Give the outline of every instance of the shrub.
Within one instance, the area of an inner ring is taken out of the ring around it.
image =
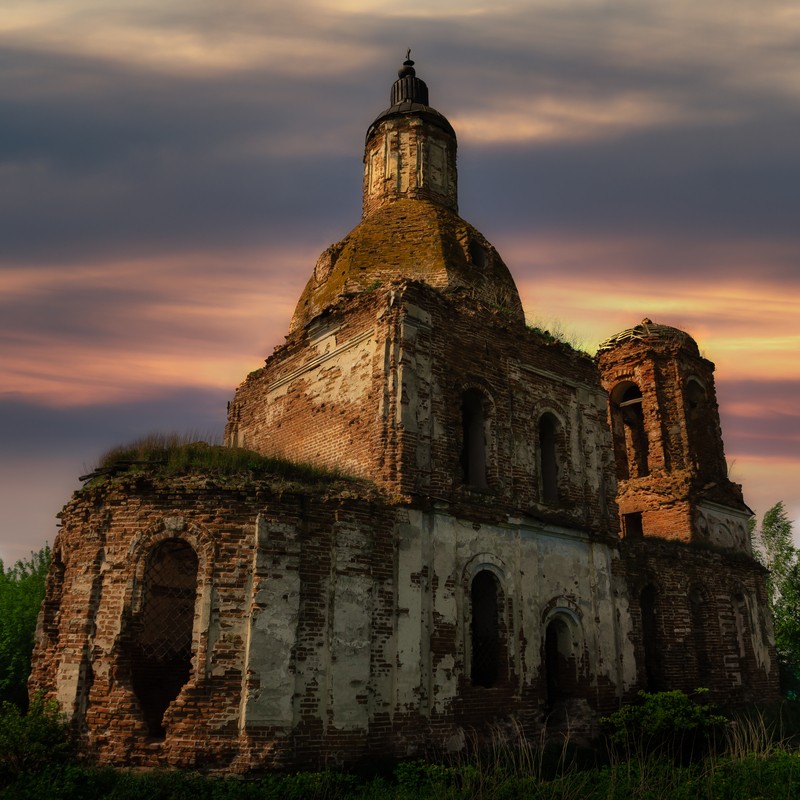
[[[27,713],[23,714],[17,706],[9,702],[3,703],[0,709],[0,785],[5,785],[17,779],[20,775],[41,771],[47,767],[67,762],[72,756],[73,748],[65,716],[61,714],[57,702],[53,700],[45,700],[41,694],[33,698]]]
[[[625,705],[616,712],[601,719],[614,753],[626,759],[647,757],[651,755],[667,757],[674,762],[685,763],[696,760],[709,752],[728,723],[727,718],[721,715],[714,706],[703,702],[707,689],[697,689],[692,697],[679,690],[657,693],[639,692],[641,703]]]

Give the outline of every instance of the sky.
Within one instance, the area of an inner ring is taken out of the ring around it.
[[[729,472],[759,517],[779,499],[800,524],[800,5],[793,0],[505,0],[322,0],[209,2],[205,0],[5,0],[0,7],[0,558],[7,564],[54,540],[57,513],[106,449],[160,430],[220,440],[227,403],[239,382],[284,340],[292,310],[319,254],[360,220],[363,143],[367,126],[388,104],[389,90],[409,46],[435,107],[450,119],[458,135],[460,213],[494,244],[513,273],[530,320],[563,329],[586,349],[645,318],[688,330],[715,367]]]

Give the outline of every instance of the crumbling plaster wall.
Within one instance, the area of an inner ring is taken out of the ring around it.
[[[498,518],[521,510],[563,524],[603,531],[616,530],[617,520],[612,452],[607,422],[607,396],[600,386],[596,368],[589,357],[556,342],[550,342],[524,326],[454,293],[446,297],[418,283],[402,287],[402,328],[400,333],[398,434],[405,493],[446,498],[471,514],[480,513]],[[465,486],[462,463],[462,396],[467,389],[477,389],[486,399],[487,490],[477,493]],[[550,413],[558,420],[557,450],[559,495],[557,503],[545,503],[542,493],[538,424],[543,414]]]
[[[417,117],[402,116],[385,120],[369,134],[364,156],[363,203],[364,218],[385,204],[405,198],[428,199],[457,211],[456,139],[452,132],[446,133],[439,124],[429,122]]]
[[[225,435],[226,443],[255,450],[264,454],[317,465],[360,477],[375,478],[375,465],[393,461],[386,429],[389,424],[383,393],[384,376],[390,368],[388,363],[392,356],[391,333],[387,331],[385,309],[381,307],[377,293],[367,293],[360,297],[358,303],[345,303],[349,314],[333,312],[320,318],[307,328],[290,336],[286,344],[277,348],[264,367],[250,374],[238,390],[230,405]]]
[[[630,611],[611,583],[617,551],[573,530],[522,520],[495,525],[457,519],[446,511],[387,505],[355,486],[340,497],[311,490],[278,494],[268,483],[245,481],[226,487],[205,476],[152,478],[124,476],[78,493],[65,510],[55,551],[63,561],[51,575],[39,633],[32,683],[57,697],[84,738],[85,746],[101,760],[119,764],[197,766],[243,771],[276,764],[350,762],[372,751],[406,756],[429,744],[463,743],[463,728],[518,716],[533,725],[543,724],[543,629],[554,614],[566,615],[573,624],[577,693],[589,708],[609,709],[633,684]],[[199,557],[191,678],[165,713],[166,740],[151,742],[131,680],[128,657],[147,555],[158,543],[174,537],[188,542]],[[503,671],[495,689],[470,686],[470,581],[481,568],[494,571],[502,591]]]

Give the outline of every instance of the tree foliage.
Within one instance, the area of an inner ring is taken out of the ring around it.
[[[17,561],[12,567],[6,569],[0,560],[0,702],[11,702],[24,710],[27,706],[27,680],[30,670],[37,616],[44,596],[45,582],[50,562],[50,548],[46,545],[40,551],[31,554],[30,559]]]
[[[800,550],[794,544],[792,523],[787,514],[783,502],[779,502],[765,513],[760,528],[754,537],[756,556],[770,572],[767,581],[768,596],[774,619],[776,647],[781,670],[782,687],[785,693],[794,699],[800,696]]]

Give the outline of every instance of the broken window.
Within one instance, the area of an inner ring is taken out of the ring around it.
[[[662,660],[661,645],[657,615],[657,593],[655,587],[651,584],[644,587],[640,595],[640,604],[642,624],[642,632],[645,666],[646,689],[652,692],[664,690],[661,665]]]
[[[131,673],[133,689],[137,697],[151,737],[162,738],[166,735],[163,723],[164,713],[188,680],[191,673],[192,639],[197,582],[198,560],[194,549],[182,539],[173,538],[163,541],[154,547],[146,562],[140,611],[135,619],[131,658]]]
[[[612,429],[619,479],[643,477],[649,475],[648,453],[649,447],[644,418],[642,393],[636,385],[629,381],[616,386],[611,395],[612,407]]]
[[[545,635],[545,654],[546,696],[547,705],[551,707],[574,694],[577,684],[576,663],[571,632],[569,626],[562,617],[556,616],[547,625]]]
[[[560,427],[557,418],[551,413],[547,412],[540,417],[539,424],[539,457],[541,492],[541,500],[547,504],[557,504],[560,499],[559,495],[558,476],[559,472],[557,452],[557,435]]]
[[[473,488],[484,489],[488,488],[487,479],[487,469],[484,394],[477,389],[469,389],[462,395],[462,447],[461,460],[464,482]]]
[[[500,641],[498,582],[494,574],[488,570],[480,570],[473,579],[471,587],[471,676],[473,685],[489,688],[495,685],[498,679],[500,655]]]

